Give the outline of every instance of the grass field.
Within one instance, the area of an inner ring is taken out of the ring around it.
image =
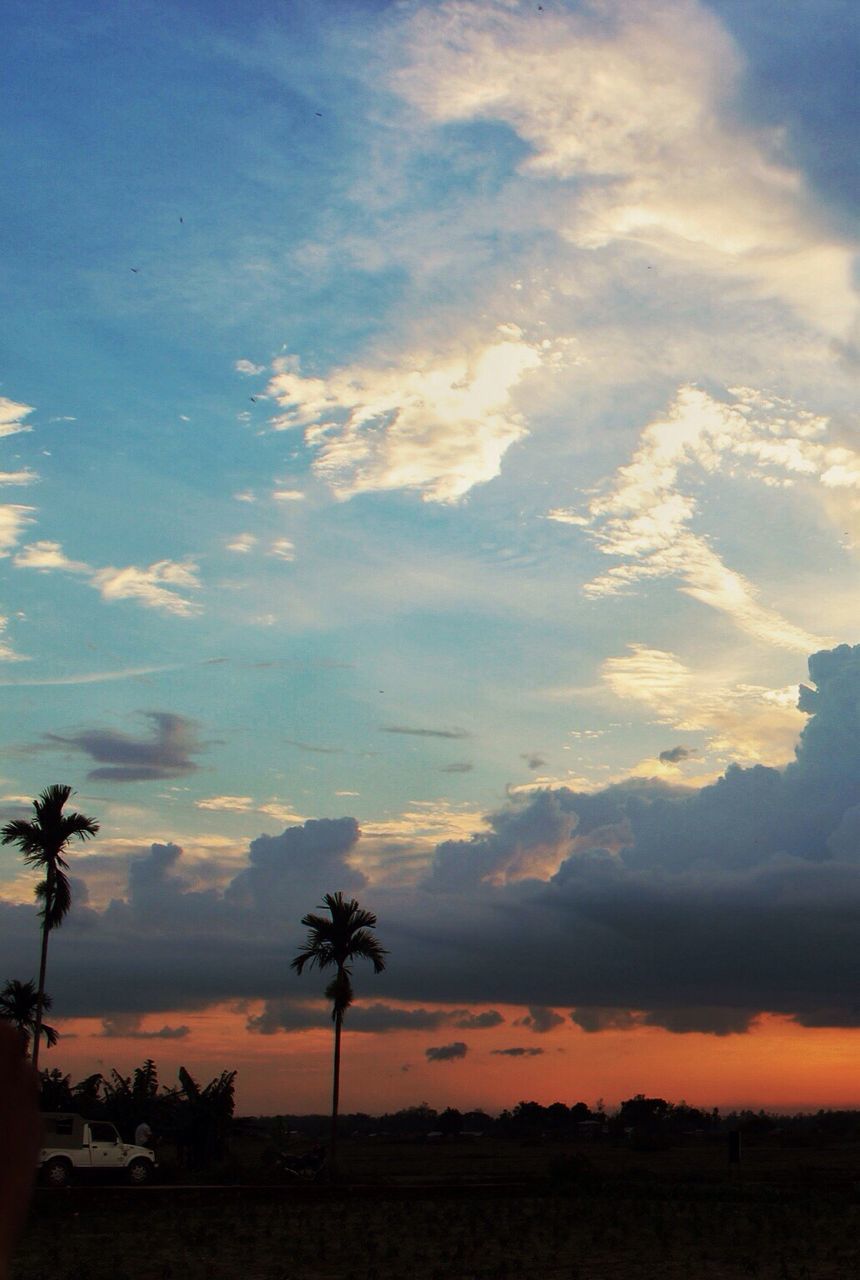
[[[729,1170],[722,1143],[641,1153],[613,1147],[521,1146],[492,1139],[452,1145],[344,1143],[340,1165],[341,1186],[277,1186],[265,1161],[222,1171],[222,1175],[255,1179],[254,1186],[188,1187],[129,1190],[110,1186],[39,1192],[11,1274],[14,1280],[321,1280],[613,1280],[668,1279],[854,1280],[860,1273],[860,1152],[857,1145],[795,1149],[766,1146],[746,1150],[741,1168]]]

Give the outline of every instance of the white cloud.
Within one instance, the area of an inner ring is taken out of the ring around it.
[[[205,810],[235,812],[246,812],[255,808],[253,798],[246,796],[220,795],[202,799],[195,802],[197,808]]]
[[[259,375],[265,371],[265,366],[256,364],[244,358],[236,361],[234,365],[235,370],[240,373],[246,375]]]
[[[246,554],[250,552],[257,543],[258,540],[256,536],[248,532],[244,532],[233,536],[225,545],[227,550],[239,554]]]
[[[144,568],[133,566],[121,568],[107,567],[93,572],[91,582],[107,601],[132,599],[144,606],[181,616],[189,616],[199,611],[201,606],[179,594],[177,590],[194,590],[200,587],[196,564],[191,561],[177,562],[163,559]]]
[[[856,316],[851,247],[814,218],[800,175],[777,159],[781,137],[742,126],[731,108],[743,60],[717,16],[693,0],[606,0],[578,12],[543,12],[538,19],[532,6],[459,1],[421,9],[411,21],[408,64],[393,75],[395,89],[436,122],[494,119],[509,124],[531,149],[520,170],[542,182],[542,198],[560,210],[562,236],[588,252],[616,243],[632,244],[689,269],[727,280],[752,298],[781,299],[813,326],[845,338]]]
[[[34,518],[33,514],[34,508],[28,506],[13,504],[2,504],[0,508],[0,556],[5,556],[18,542],[24,528],[33,522]]]
[[[507,326],[496,338],[463,354],[439,355],[414,352],[387,366],[354,365],[332,371],[327,379],[302,376],[293,359],[278,368],[267,389],[284,411],[271,421],[275,430],[304,427],[306,442],[316,451],[315,470],[342,500],[359,493],[397,489],[418,489],[426,501],[452,502],[498,474],[505,450],[527,433],[523,418],[512,400],[519,383],[548,357],[545,350],[526,341],[516,327]]]
[[[303,500],[306,496],[303,491],[294,489],[277,489],[272,491],[271,496],[273,500],[290,502]]]
[[[23,468],[25,469],[13,472],[0,472],[0,485],[17,485],[24,486],[32,484],[38,479],[38,475],[29,468]]]
[[[790,759],[805,716],[797,709],[798,689],[795,684],[778,690],[756,685],[727,683],[720,672],[692,672],[674,654],[635,643],[627,645],[628,654],[607,658],[601,666],[601,677],[616,697],[641,703],[654,713],[655,719],[678,730],[706,734],[708,751],[739,762],[781,765]],[[633,775],[670,776],[658,761],[649,760],[633,768]]]
[[[697,500],[683,488],[682,475],[693,467],[706,476],[718,472],[766,483],[770,478],[818,486],[819,497],[837,486],[854,489],[860,478],[860,453],[821,441],[829,423],[779,398],[769,398],[748,388],[733,388],[731,403],[719,401],[695,386],[681,387],[667,414],[646,426],[630,462],[618,469],[605,491],[590,500],[584,513],[559,509],[549,512],[549,519],[586,528],[599,551],[622,561],[586,585],[586,594],[595,597],[621,594],[642,581],[670,577],[679,581],[681,591],[729,616],[739,629],[770,644],[802,652],[818,648],[827,640],[799,628],[759,602],[755,586],[724,563],[707,538],[689,528],[699,512]]]
[[[13,560],[16,567],[35,569],[45,572],[58,570],[83,576],[108,601],[132,599],[144,606],[181,616],[188,616],[199,611],[200,606],[177,592],[184,590],[194,590],[200,587],[196,564],[189,560],[178,562],[163,559],[143,568],[136,566],[95,568],[84,562],[73,560],[66,556],[59,542],[43,540],[23,547]]]
[[[0,437],[32,430],[32,427],[25,423],[24,419],[33,412],[33,407],[13,401],[4,396],[0,396]]]
[[[291,561],[295,560],[295,548],[293,543],[287,538],[280,538],[272,541],[267,554],[284,560]]]
[[[48,540],[41,540],[24,546],[16,555],[13,562],[18,568],[29,568],[44,571],[61,570],[71,572],[88,574],[92,572],[91,567],[85,563],[72,560],[65,555],[59,542]]]
[[[4,616],[0,616],[0,661],[7,662],[13,662],[24,661],[27,659],[22,655],[18,654],[7,642],[4,637],[8,626],[8,619]]]

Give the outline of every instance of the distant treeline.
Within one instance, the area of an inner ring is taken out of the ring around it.
[[[860,1140],[860,1110],[831,1110],[789,1115],[763,1111],[745,1110],[722,1113],[716,1108],[708,1110],[637,1093],[611,1111],[600,1101],[593,1109],[583,1102],[568,1105],[559,1101],[545,1106],[533,1101],[522,1101],[495,1117],[482,1110],[461,1111],[451,1107],[439,1111],[423,1103],[377,1117],[361,1112],[341,1115],[341,1131],[345,1137],[391,1139],[466,1139],[488,1136],[526,1140],[596,1140],[638,1136],[669,1139],[713,1136],[739,1131],[751,1139],[783,1134],[799,1138]],[[316,1139],[326,1134],[330,1116],[312,1114],[244,1118],[236,1123],[269,1131],[278,1139],[294,1134]]]

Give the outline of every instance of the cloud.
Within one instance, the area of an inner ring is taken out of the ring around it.
[[[200,799],[195,802],[197,808],[213,811],[240,812],[246,812],[255,808],[253,798],[245,796],[221,795]]]
[[[771,645],[806,653],[822,641],[759,602],[757,590],[748,579],[725,564],[706,536],[691,529],[700,507],[683,476],[691,469],[706,478],[722,467],[763,485],[775,481],[816,486],[819,497],[834,489],[854,490],[860,487],[860,452],[822,441],[828,422],[785,401],[745,388],[733,388],[730,401],[720,401],[693,385],[680,388],[667,414],[645,426],[631,461],[620,468],[601,494],[591,499],[582,515],[558,508],[548,513],[551,519],[582,524],[599,552],[620,561],[586,585],[586,594],[594,598],[623,594],[639,583],[665,578],[676,579],[682,592],[729,617],[738,629]]]
[[[446,1045],[435,1047],[429,1047],[424,1051],[428,1062],[451,1061],[465,1058],[469,1047],[463,1042],[454,1042]]]
[[[271,494],[272,500],[282,502],[292,502],[304,500],[306,496],[304,492],[296,489],[274,489]]]
[[[163,1026],[157,1030],[145,1030],[141,1028],[142,1017],[138,1015],[114,1014],[103,1019],[101,1036],[107,1038],[117,1038],[141,1040],[156,1039],[173,1040],[186,1038],[190,1033],[189,1025]]]
[[[395,725],[390,726],[381,726],[380,731],[385,733],[447,739],[463,739],[471,736],[466,730],[458,728],[448,729],[433,729]]]
[[[529,769],[534,771],[546,766],[547,762],[539,753],[526,752],[528,753],[521,753],[521,759],[525,760]]]
[[[172,713],[160,712],[144,712],[154,728],[151,737],[141,740],[116,730],[104,729],[85,730],[69,735],[46,734],[46,741],[79,750],[104,767],[89,771],[88,779],[119,782],[160,780],[186,776],[197,771],[200,766],[191,758],[202,751],[205,745],[198,740],[196,722]]]
[[[265,372],[265,366],[256,364],[244,358],[236,361],[234,365],[235,370],[240,373],[246,375],[258,375]]]
[[[545,1052],[542,1048],[528,1047],[512,1047],[510,1048],[490,1050],[492,1054],[497,1056],[520,1057],[529,1057],[540,1056]]]
[[[533,1005],[529,1009],[529,1014],[518,1021],[517,1025],[526,1026],[535,1033],[543,1034],[553,1030],[564,1023],[564,1018],[551,1008]]]
[[[26,486],[35,482],[38,478],[37,474],[28,468],[25,468],[21,470],[13,472],[4,472],[0,471],[0,485],[11,485]]]
[[[540,185],[541,200],[560,218],[560,236],[581,251],[595,255],[612,247],[645,250],[651,259],[718,282],[747,299],[785,303],[808,324],[835,337],[846,337],[856,317],[851,246],[815,215],[800,175],[782,160],[783,136],[743,125],[737,110],[743,58],[715,13],[693,0],[673,0],[657,6],[642,0],[611,0],[585,10],[544,12],[536,22],[533,9],[499,3],[445,3],[417,11],[408,27],[406,64],[392,73],[393,88],[437,125],[488,120],[509,126],[528,149],[519,169],[523,179]]]
[[[144,606],[183,617],[193,616],[201,607],[178,592],[186,590],[195,590],[200,588],[196,564],[191,560],[180,561],[160,560],[144,568],[135,566],[95,568],[83,562],[73,560],[66,556],[59,542],[43,540],[24,546],[12,562],[19,568],[37,569],[44,572],[59,570],[82,576],[108,601],[131,599]],[[2,520],[0,520],[0,541],[2,541]]]
[[[364,840],[354,818],[312,820],[254,841],[237,869],[236,850],[222,851],[218,876],[201,877],[176,844],[159,844],[128,862],[126,890],[113,886],[107,906],[90,906],[79,895],[63,929],[63,964],[57,966],[52,995],[65,1016],[186,1010],[231,999],[283,1000],[285,978],[295,982],[296,997],[315,996],[313,1018],[325,1017],[322,986],[289,975],[289,961],[302,940],[298,919],[334,888],[353,893],[379,917],[379,937],[392,956],[384,973],[360,975],[382,1007],[365,1016],[368,1026],[439,1015],[470,1028],[503,1005],[522,1008],[532,1032],[553,1020],[544,1010],[573,1009],[573,1023],[594,1032],[662,1026],[676,1033],[739,1034],[762,1012],[790,1017],[802,1025],[854,1026],[860,977],[855,927],[860,907],[860,644],[814,653],[799,701],[807,720],[792,762],[783,768],[732,766],[713,783],[696,788],[643,779],[585,792],[559,787],[513,798],[468,839],[443,840],[424,879],[387,884],[369,879],[374,857],[361,866]],[[32,904],[0,901],[0,971],[18,972],[32,948]],[[88,858],[77,857],[74,877],[88,881]]]
[[[504,1023],[504,1017],[496,1010],[489,1010],[478,1013],[466,1013],[461,1016],[454,1015],[454,1025],[459,1029],[475,1030],[488,1029]]]
[[[225,544],[227,550],[239,554],[247,554],[254,548],[258,541],[256,536],[248,532],[244,532],[232,536]]]
[[[16,546],[24,529],[33,522],[33,517],[34,508],[28,506],[16,504],[2,504],[0,508],[0,556],[8,555],[11,549]]]
[[[0,437],[29,431],[33,428],[24,421],[34,410],[33,406],[15,402],[4,396],[0,396]]]
[[[0,661],[5,662],[13,662],[26,661],[25,656],[17,653],[5,639],[5,633],[8,627],[8,618],[4,616],[0,615]]]
[[[439,771],[444,773],[457,774],[467,773],[472,771],[474,767],[472,763],[468,762],[453,762],[445,766],[441,766]]]
[[[526,341],[517,326],[504,326],[494,339],[469,351],[442,355],[414,351],[385,366],[354,365],[334,370],[325,378],[306,377],[299,373],[295,356],[279,363],[266,391],[283,409],[271,422],[275,430],[303,427],[307,444],[315,451],[314,470],[342,500],[363,492],[405,489],[419,491],[425,501],[448,503],[461,499],[470,489],[497,476],[506,450],[526,434],[525,422],[513,399],[519,384],[544,361],[546,354],[542,347]]]
[[[76,673],[64,676],[7,681],[0,680],[0,687],[28,687],[57,686],[112,682],[120,680],[137,678],[178,669],[177,664],[166,664],[155,666],[134,667],[104,672]]]
[[[295,547],[292,541],[286,538],[279,538],[272,541],[268,550],[268,554],[277,558],[288,561],[293,561],[295,558]]]
[[[659,753],[659,759],[662,763],[677,764],[696,755],[696,751],[682,746],[676,746],[672,748],[664,750]]]

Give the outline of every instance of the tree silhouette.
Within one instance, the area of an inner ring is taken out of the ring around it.
[[[34,1068],[38,1068],[43,1011],[45,1007],[45,980],[49,933],[54,928],[59,927],[71,906],[71,892],[65,857],[70,841],[75,837],[83,841],[98,833],[99,823],[75,810],[64,814],[63,809],[72,794],[72,788],[56,784],[46,788],[33,803],[35,818],[31,821],[16,819],[6,824],[0,831],[2,844],[17,844],[27,864],[45,871],[45,878],[36,886],[35,897],[41,902],[42,938],[32,1059]]]
[[[373,933],[378,921],[376,915],[361,908],[355,899],[345,900],[341,892],[325,895],[320,909],[328,909],[329,918],[311,913],[304,916],[301,923],[309,929],[307,940],[290,964],[300,975],[307,964],[322,970],[334,966],[337,971],[325,990],[325,997],[331,1001],[335,1036],[334,1048],[330,1155],[331,1166],[334,1170],[336,1152],[342,1027],[344,1014],[353,1001],[352,962],[357,958],[370,959],[377,974],[385,968],[384,957],[387,953]]]
[[[9,979],[0,993],[0,1018],[12,1023],[19,1033],[24,1053],[28,1052],[31,1040],[36,1032],[39,1003],[36,986],[33,981],[22,982],[16,979]],[[55,1029],[42,1022],[39,1031],[49,1048],[57,1044],[58,1034]],[[49,1010],[52,1002],[47,993],[43,993],[41,1007],[43,1012]]]

